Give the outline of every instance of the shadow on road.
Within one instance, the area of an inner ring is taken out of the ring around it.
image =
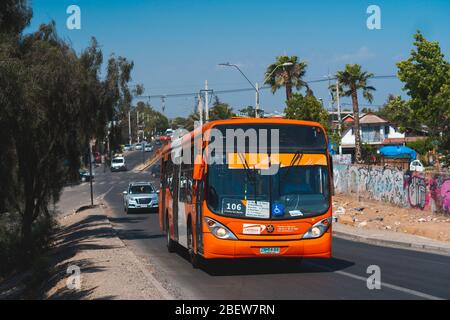
[[[247,275],[276,274],[299,273],[314,273],[333,272],[345,269],[354,265],[355,263],[346,260],[335,258],[326,259],[312,258],[247,258],[243,259],[226,259],[202,260],[201,269],[211,276],[224,276]],[[181,246],[177,246],[176,252],[185,259],[189,261],[189,256],[187,250]]]
[[[47,299],[88,299],[90,294],[95,290],[95,287],[78,290],[69,289],[66,285],[66,281],[71,274],[67,271],[69,266],[75,266],[79,267],[82,274],[101,272],[106,269],[101,266],[94,266],[92,262],[87,259],[78,259],[74,257],[81,251],[98,250],[104,250],[117,248],[117,246],[100,244],[96,243],[96,239],[102,238],[106,239],[115,237],[115,233],[112,228],[105,224],[105,216],[101,215],[90,215],[77,222],[71,224],[61,229],[54,235],[55,247],[51,252],[49,258],[50,262],[49,265],[53,267],[46,272],[49,276],[39,292],[43,299],[46,292],[51,292]],[[105,299],[111,299],[115,297],[101,297]]]

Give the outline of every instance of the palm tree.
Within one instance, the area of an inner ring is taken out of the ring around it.
[[[276,58],[276,62],[268,66],[265,75],[265,83],[271,86],[272,93],[274,93],[280,88],[284,86],[286,91],[286,99],[290,100],[292,96],[292,90],[294,86],[298,90],[305,86],[310,93],[309,87],[306,82],[302,80],[303,76],[305,75],[307,66],[306,62],[302,61],[298,62],[298,56],[279,56]],[[292,65],[285,66],[286,63],[290,63]]]
[[[355,156],[357,164],[362,162],[359,115],[358,90],[362,90],[363,96],[370,104],[373,100],[373,96],[371,92],[377,90],[373,87],[368,85],[368,80],[373,77],[373,74],[362,70],[361,66],[357,64],[347,64],[344,70],[336,72],[336,77],[340,86],[340,96],[351,97],[352,101],[354,122],[355,142]]]

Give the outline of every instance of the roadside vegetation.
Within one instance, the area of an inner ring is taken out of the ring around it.
[[[131,106],[133,92],[129,88],[133,63],[122,57],[110,56],[106,63],[106,72],[101,74],[104,58],[97,41],[94,37],[87,48],[77,53],[68,42],[58,36],[55,23],[42,24],[36,31],[24,34],[23,30],[30,22],[32,11],[27,0],[3,0],[0,6],[0,134],[0,177],[0,279],[17,271],[28,270],[49,247],[51,233],[55,226],[53,206],[58,200],[62,189],[68,181],[77,179],[82,157],[89,147],[89,142],[94,138],[103,139],[107,133],[108,124],[113,123],[110,133],[114,141],[114,126],[119,127],[121,118]]]

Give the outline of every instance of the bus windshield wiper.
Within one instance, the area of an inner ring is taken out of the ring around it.
[[[297,150],[294,154],[293,158],[292,158],[290,163],[285,173],[281,179],[280,178],[280,182],[285,180],[285,179],[288,175],[291,169],[295,164],[300,162],[304,154],[300,152],[302,152],[302,150]]]
[[[238,155],[243,165],[248,179],[253,185],[254,193],[254,198],[256,202],[256,195],[257,175],[256,170],[255,168],[251,169],[243,153],[238,153]]]

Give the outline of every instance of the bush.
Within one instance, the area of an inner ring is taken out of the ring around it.
[[[32,246],[29,250],[29,256],[24,256],[21,246],[20,231],[20,224],[21,218],[19,214],[15,213],[3,213],[0,217],[0,278],[5,277],[12,273],[26,269],[35,259],[40,259],[44,253],[46,253],[51,244],[51,236],[56,227],[56,222],[51,215],[42,215],[33,223],[32,230],[32,237],[33,241]]]

